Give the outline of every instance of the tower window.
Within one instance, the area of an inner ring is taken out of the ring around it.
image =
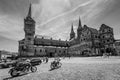
[[[47,52],[47,50],[44,51]]]
[[[105,43],[105,41],[102,42]]]
[[[105,36],[102,37],[105,38]]]
[[[42,52],[41,48],[40,51],[41,52]]]
[[[95,34],[95,38],[98,38],[97,34],[96,36]]]
[[[31,40],[31,38],[28,38],[28,40]]]
[[[110,40],[107,40],[108,43]]]
[[[58,52],[61,53],[61,51]]]

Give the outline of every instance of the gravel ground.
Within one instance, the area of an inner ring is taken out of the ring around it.
[[[66,58],[61,60],[62,63],[62,67],[61,68],[50,71],[49,72],[50,68],[50,61],[51,63],[52,59],[50,59],[49,63],[45,64],[44,63],[36,67],[38,68],[37,72],[33,73],[31,73],[17,77],[13,78],[8,74],[9,69],[1,69],[0,72],[0,80],[120,80],[120,57],[112,57],[108,58],[98,57],[91,57],[87,58],[83,57],[81,58],[75,57],[77,58],[70,58],[72,59]]]

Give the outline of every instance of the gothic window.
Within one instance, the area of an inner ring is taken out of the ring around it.
[[[100,36],[97,37],[100,38]]]
[[[82,41],[81,38],[80,41]]]
[[[31,40],[31,38],[28,38],[28,40]]]
[[[44,51],[47,52],[47,50]]]
[[[102,36],[102,38],[105,38],[105,36]]]
[[[109,32],[111,32],[111,29],[109,29]]]
[[[98,38],[97,34],[96,36],[95,34],[95,38]]]
[[[58,52],[61,53],[61,51]]]
[[[106,30],[102,30],[103,34],[105,31]]]
[[[114,36],[110,35],[111,38]]]
[[[105,43],[105,41],[102,42]]]
[[[101,45],[99,42],[99,47]]]
[[[41,52],[42,52],[41,48],[40,51]]]
[[[35,54],[37,52],[36,48],[35,50]]]

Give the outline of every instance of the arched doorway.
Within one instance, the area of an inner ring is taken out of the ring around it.
[[[49,57],[54,57],[55,55],[55,53],[51,52],[49,53]]]

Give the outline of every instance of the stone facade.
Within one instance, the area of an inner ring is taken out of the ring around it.
[[[80,25],[81,23],[79,18],[79,25],[77,31],[77,37],[70,40],[69,54],[79,56],[96,56],[103,55],[103,53],[111,53],[111,55],[115,55],[116,53],[114,45],[115,41],[114,39],[113,28],[110,27],[104,24],[102,24],[99,30],[92,28],[91,28],[86,25],[85,24],[82,28],[82,25]]]
[[[113,52],[115,52],[115,48],[114,45],[115,41],[113,32],[113,28],[110,27],[104,24],[102,24],[99,31],[101,44],[101,51],[104,52],[111,52],[112,55],[116,54]]]
[[[116,53],[116,55],[119,55],[120,57],[120,40],[115,40],[115,44],[114,45]]]
[[[55,40],[51,38],[39,37],[39,35],[35,35],[35,22],[32,17],[31,10],[31,5],[30,3],[29,11],[27,16],[24,20],[24,29],[25,35],[24,39],[20,40],[19,43],[19,56],[47,56],[51,57],[58,56],[69,56],[67,55],[76,56],[94,56],[101,55],[105,52],[109,50],[109,51],[113,52],[114,50],[114,39],[113,28],[110,27],[104,24],[102,24],[99,30],[92,28],[91,28],[86,25],[82,26],[80,18],[79,17],[79,22],[77,30],[77,36],[75,36],[76,32],[75,34],[73,27],[74,27],[72,24],[70,35],[70,39],[69,41],[65,41],[58,39],[60,40]]]

